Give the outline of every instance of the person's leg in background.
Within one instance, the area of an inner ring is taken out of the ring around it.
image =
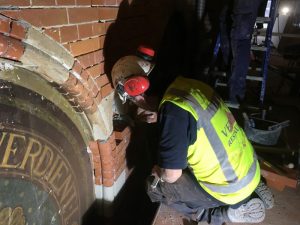
[[[250,60],[251,41],[253,30],[261,0],[235,0],[234,3],[232,15],[231,42],[232,54],[231,75],[229,81],[229,100],[232,102],[238,102],[238,98],[242,100],[244,99],[246,90],[246,77]]]
[[[231,52],[230,33],[231,22],[230,13],[230,5],[228,4],[224,6],[220,14],[219,19],[220,39],[220,46],[222,53],[222,57],[225,67],[228,67],[230,62],[231,62]]]

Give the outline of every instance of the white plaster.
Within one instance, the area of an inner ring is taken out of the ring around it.
[[[126,180],[126,171],[124,170],[120,175],[116,181],[115,182],[113,188],[114,186],[114,196],[118,196],[117,195],[121,189],[124,185]]]
[[[13,70],[15,67],[12,65],[8,63],[0,63],[0,70],[2,71]]]
[[[103,195],[103,185],[94,185],[95,193],[96,200],[97,199],[103,199],[104,198]]]

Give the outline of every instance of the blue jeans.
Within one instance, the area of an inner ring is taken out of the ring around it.
[[[228,222],[227,213],[227,209],[229,206],[224,203],[219,201],[210,195],[202,189],[195,177],[190,171],[189,169],[185,169],[183,173],[179,179],[175,183],[159,182],[156,187],[152,189],[151,184],[153,180],[153,177],[148,177],[147,182],[147,192],[152,202],[160,202],[165,204],[183,214],[188,218],[192,220],[197,222],[204,221],[216,225],[221,225],[227,220]],[[248,198],[243,201],[237,204],[229,207],[235,208],[238,207],[249,199]]]
[[[245,96],[246,86],[246,77],[250,60],[250,56],[251,40],[254,26],[258,13],[258,9],[260,5],[262,0],[231,0],[223,9],[220,16],[220,28],[221,46],[223,57],[225,64],[231,63],[230,75],[229,82],[229,100],[237,103],[237,97],[243,100]]]

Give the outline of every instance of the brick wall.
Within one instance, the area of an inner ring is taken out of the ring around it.
[[[59,73],[55,74],[61,94],[65,94],[70,103],[79,110],[91,114],[95,113],[102,100],[114,91],[110,82],[110,71],[113,64],[122,56],[134,53],[138,45],[145,44],[157,49],[159,45],[170,11],[170,0],[135,1],[105,0],[0,0],[0,59],[6,60],[10,63],[17,65],[21,63],[32,41],[28,39],[28,29],[32,26],[43,35],[52,39],[70,53],[74,60],[67,73],[67,79],[61,78]],[[89,147],[92,153],[92,159],[95,177],[95,184],[103,185],[108,187],[112,186],[118,177],[126,168],[126,151],[130,138],[130,130],[128,126],[122,129],[115,129],[111,135],[105,140],[91,140]],[[37,50],[42,43],[36,46]],[[61,64],[66,67],[62,60]],[[37,44],[40,40],[35,40]],[[59,84],[58,80],[62,80]]]

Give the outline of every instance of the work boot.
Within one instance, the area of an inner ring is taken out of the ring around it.
[[[253,198],[246,203],[235,209],[229,207],[227,211],[227,215],[230,222],[235,223],[259,223],[263,221],[265,217],[265,208],[264,204],[262,200],[258,198]]]
[[[255,188],[255,192],[258,196],[264,203],[266,209],[270,209],[273,208],[274,204],[274,199],[273,194],[268,186],[262,181],[260,181],[260,182],[256,189]]]

